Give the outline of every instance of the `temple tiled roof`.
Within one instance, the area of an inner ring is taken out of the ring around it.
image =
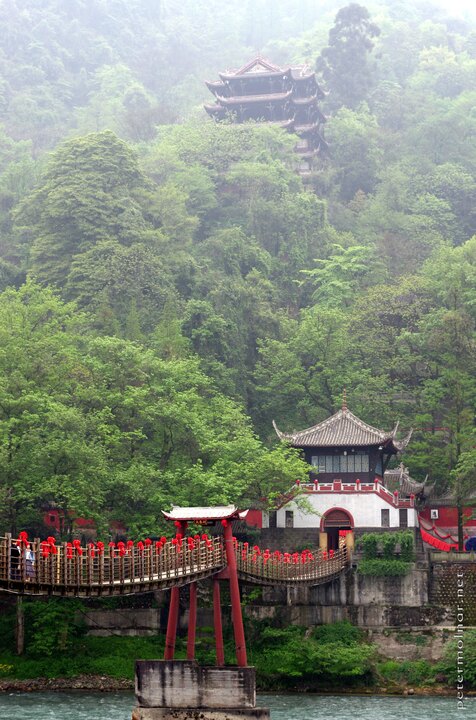
[[[397,452],[403,449],[409,442],[411,432],[400,443],[395,439],[398,428],[398,423],[391,432],[382,431],[362,421],[345,407],[329,418],[316,425],[301,431],[290,433],[281,432],[273,421],[274,428],[280,439],[300,448],[309,447],[339,447],[350,446],[359,447],[377,445],[384,445],[392,452]]]
[[[401,463],[398,468],[386,470],[384,474],[383,482],[386,488],[391,492],[398,491],[400,495],[404,496],[417,495],[423,494],[426,488],[425,482],[417,482],[410,477],[408,469]]]

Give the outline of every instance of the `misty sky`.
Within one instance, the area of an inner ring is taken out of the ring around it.
[[[436,2],[454,14],[457,12],[465,13],[469,13],[476,16],[476,11],[475,0],[436,0]]]

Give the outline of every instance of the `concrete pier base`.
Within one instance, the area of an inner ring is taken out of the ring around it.
[[[212,710],[203,708],[189,709],[165,708],[148,708],[136,707],[132,714],[132,720],[269,720],[270,716],[269,708],[251,708],[241,709],[217,708]]]
[[[135,691],[138,707],[133,711],[132,720],[269,720],[269,709],[256,707],[255,667],[245,667],[200,666],[196,661],[157,660],[151,661],[136,661]]]

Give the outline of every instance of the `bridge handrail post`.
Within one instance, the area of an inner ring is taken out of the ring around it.
[[[99,591],[101,591],[104,583],[104,568],[105,564],[104,551],[104,546],[99,553],[98,562],[98,581]]]
[[[146,566],[145,559],[146,561],[145,554],[145,548],[140,549],[138,548],[139,555],[140,577],[141,582],[143,582],[145,578],[145,564]]]
[[[172,558],[171,554],[172,546],[170,542],[167,542],[165,546],[164,561],[166,576],[169,580],[171,576],[172,564]]]
[[[109,554],[108,559],[109,584],[111,588],[114,586],[115,574],[115,570],[114,555],[115,551],[113,547],[109,546],[108,547]]]
[[[147,549],[148,555],[148,573],[149,581],[150,583],[153,579],[154,573],[154,565],[153,561],[154,559],[153,552],[153,548],[152,544],[150,544]]]
[[[94,574],[94,560],[92,554],[91,548],[86,548],[87,560],[87,566],[86,564],[87,572],[87,584],[90,589],[93,580]]]
[[[34,562],[34,580],[38,585],[40,581],[41,563],[40,539],[35,537],[33,542],[32,542]]]
[[[5,537],[6,559],[6,580],[9,582],[11,579],[12,570],[11,557],[11,552],[12,540],[11,533],[6,533]]]
[[[129,573],[130,577],[129,578],[131,585],[133,584],[137,574],[136,567],[136,554],[137,550],[136,550],[135,546],[130,547],[129,560]]]
[[[119,580],[122,587],[124,585],[125,575],[125,564],[124,562],[125,556],[120,554],[119,557]]]
[[[58,550],[61,554],[61,570],[62,582],[64,590],[66,591],[68,583],[68,576],[67,553],[67,547],[66,542],[63,542]]]
[[[19,547],[20,553],[20,576],[22,583],[26,583],[26,547],[24,547],[22,543]]]
[[[8,579],[8,568],[6,552],[6,537],[2,537],[0,540],[0,578],[4,580]]]
[[[52,587],[55,583],[55,577],[54,558],[57,557],[50,552],[46,559],[47,563],[48,577],[48,581]]]

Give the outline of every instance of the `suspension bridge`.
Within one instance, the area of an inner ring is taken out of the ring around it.
[[[238,665],[247,665],[240,604],[239,581],[260,585],[313,586],[331,582],[346,570],[350,561],[350,553],[344,543],[337,551],[307,550],[291,553],[266,549],[237,540],[232,534],[232,521],[240,518],[240,512],[233,506],[210,508],[175,508],[169,513],[164,512],[166,519],[174,522],[177,534],[171,539],[133,541],[104,544],[100,542],[81,545],[79,541],[57,544],[55,538],[29,541],[25,531],[15,538],[8,534],[0,538],[0,590],[18,595],[91,597],[123,595],[170,589],[171,594],[166,642],[165,659],[173,659],[179,606],[179,588],[189,584],[190,591],[189,635],[187,657],[192,660],[194,656],[197,592],[197,581],[212,577],[213,586],[215,633],[217,640],[217,665],[224,664],[219,580],[229,580]],[[223,535],[210,536],[206,533],[185,535],[190,523],[222,525]]]

